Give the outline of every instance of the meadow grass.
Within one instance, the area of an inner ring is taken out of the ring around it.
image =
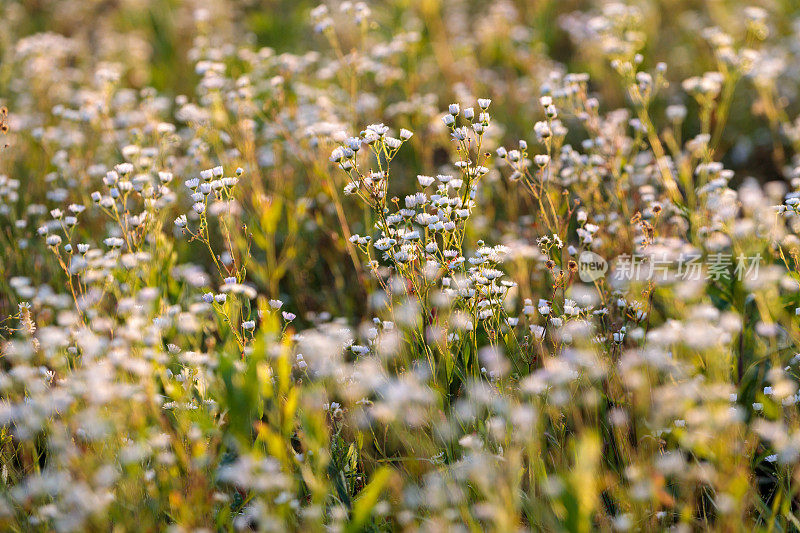
[[[0,528],[4,531],[589,531],[646,530],[792,531],[800,529],[800,90],[800,7],[789,1],[740,2],[555,0],[334,2],[154,0],[111,2],[5,0],[0,5],[0,477]]]

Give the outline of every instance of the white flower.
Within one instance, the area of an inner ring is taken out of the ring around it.
[[[115,171],[112,170],[107,172],[103,180],[105,184],[109,186],[113,185],[117,183],[119,179],[119,174]]]
[[[123,176],[125,176],[131,173],[134,169],[133,165],[130,163],[121,163],[117,165],[116,164],[115,168],[118,173]]]
[[[337,147],[332,150],[329,160],[332,162],[339,163],[344,159],[345,155],[344,149],[341,147]]]
[[[540,122],[535,123],[534,127],[534,131],[536,135],[539,140],[543,140],[550,137],[552,134],[550,127],[546,122]]]
[[[362,139],[355,137],[350,137],[345,141],[348,148],[354,152],[356,152],[360,150],[362,143]],[[344,149],[343,152],[344,154]]]
[[[420,175],[418,175],[417,178],[418,181],[422,187],[427,187],[431,185],[434,181],[434,178],[430,176]]]
[[[248,285],[237,283],[234,278],[226,278],[225,283],[220,287],[220,291],[224,293],[242,294],[249,299],[255,299],[257,295],[257,291],[252,287]]]
[[[549,315],[551,311],[551,308],[549,302],[545,300],[541,299],[540,299],[537,306],[538,310],[539,313],[544,316]]]

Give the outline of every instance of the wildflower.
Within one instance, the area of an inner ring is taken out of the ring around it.
[[[549,138],[552,134],[550,126],[545,122],[539,122],[535,123],[534,127],[534,131],[538,139],[542,141]]]
[[[668,119],[672,122],[679,122],[685,119],[687,114],[687,110],[685,106],[679,105],[671,105],[667,107],[665,113]]]
[[[389,128],[382,123],[377,124],[372,124],[367,127],[367,131],[371,132],[378,136],[379,138],[383,138],[388,132]]]
[[[335,147],[331,153],[330,158],[330,162],[340,163],[345,157],[345,153],[343,147]]]
[[[550,303],[543,299],[540,299],[537,306],[538,312],[542,315],[549,315],[551,311]]]
[[[135,169],[131,163],[120,163],[115,166],[115,170],[123,177],[129,175]]]
[[[385,140],[386,145],[390,148],[394,150],[398,149],[401,146],[402,142],[401,140],[390,137],[386,137]]]
[[[430,176],[419,175],[418,174],[417,179],[419,183],[422,187],[427,187],[434,183],[434,178]]]
[[[530,330],[536,340],[540,341],[544,339],[545,334],[545,330],[544,327],[537,325],[531,325]]]
[[[224,284],[220,287],[220,291],[224,293],[231,293],[244,296],[249,299],[255,299],[257,296],[257,291],[252,287],[245,284],[237,283],[234,278],[226,278]]]

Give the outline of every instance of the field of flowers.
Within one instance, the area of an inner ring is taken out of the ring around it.
[[[471,531],[799,531],[800,512],[800,4],[795,0],[535,0],[389,0],[376,2],[269,0],[0,0],[0,531]]]

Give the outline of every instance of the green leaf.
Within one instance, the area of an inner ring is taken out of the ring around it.
[[[373,478],[370,482],[360,493],[353,507],[352,518],[345,531],[348,533],[354,533],[362,530],[367,520],[370,516],[381,494],[391,477],[393,471],[388,467],[382,467],[374,473]]]

